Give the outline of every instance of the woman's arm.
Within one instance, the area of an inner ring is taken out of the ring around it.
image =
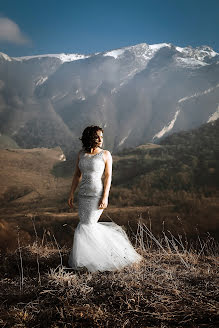
[[[79,153],[78,153],[76,162],[75,169],[72,181],[71,189],[70,194],[68,201],[68,203],[69,207],[73,208],[73,198],[74,198],[73,196],[76,189],[81,179],[82,175],[78,165],[79,164],[79,160],[80,150]]]
[[[102,198],[100,202],[99,207],[100,209],[104,209],[107,207],[108,203],[108,198],[111,185],[112,175],[112,158],[111,153],[107,150],[104,155],[105,163],[105,170],[104,185],[104,189]]]

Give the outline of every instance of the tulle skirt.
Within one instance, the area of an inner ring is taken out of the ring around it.
[[[76,270],[83,268],[87,268],[89,272],[102,271],[114,271],[142,260],[142,256],[136,252],[129,239],[125,231],[119,226],[113,222],[97,222],[103,211],[98,208],[100,198],[87,196],[79,196],[79,215],[80,221],[75,231],[74,235],[73,246],[69,258],[69,265]]]

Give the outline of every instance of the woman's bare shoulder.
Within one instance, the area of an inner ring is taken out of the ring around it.
[[[103,154],[105,159],[112,159],[112,156],[109,150],[103,150]]]
[[[104,154],[110,155],[109,154],[111,155],[110,151],[105,149],[103,149]]]

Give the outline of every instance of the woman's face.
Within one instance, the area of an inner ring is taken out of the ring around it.
[[[95,133],[97,134],[97,139],[96,140],[98,144],[98,148],[99,146],[101,148],[103,144],[103,134],[101,130],[99,130]]]

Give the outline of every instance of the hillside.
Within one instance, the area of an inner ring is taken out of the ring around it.
[[[202,197],[211,197],[218,198],[219,182],[219,120],[206,124],[197,129],[173,134],[161,140],[160,144],[146,144],[124,150],[113,154],[113,175],[110,196],[110,204],[118,206],[136,206],[174,204],[180,204],[187,199],[202,199]],[[1,202],[24,203],[31,201],[43,201],[47,199],[52,199],[56,202],[66,202],[68,195],[75,163],[75,158],[63,161],[64,157],[62,150],[58,147],[51,149],[44,148],[24,149],[2,149],[0,153],[1,171],[0,171],[2,187],[0,193]]]
[[[0,133],[0,149],[5,149],[9,148],[16,149],[20,148],[17,143],[13,140],[14,139],[6,135],[1,135]]]
[[[57,180],[51,172],[54,165],[58,162],[65,160],[63,153],[59,146],[52,149],[43,148],[23,149],[1,149],[0,154],[0,177],[1,181],[0,200],[1,205],[15,205],[21,203],[33,203],[39,201],[43,202],[55,197],[58,198],[59,194],[58,191]],[[65,179],[61,179],[65,185]]]
[[[200,198],[203,197],[218,197],[219,187],[219,120],[206,124],[197,129],[186,132],[175,133],[161,140],[160,144],[153,147],[145,145],[138,147],[124,150],[116,154],[113,169],[113,189],[121,201],[125,205],[139,205],[146,204],[150,205],[175,202],[180,201],[187,197],[190,198],[195,195]]]

